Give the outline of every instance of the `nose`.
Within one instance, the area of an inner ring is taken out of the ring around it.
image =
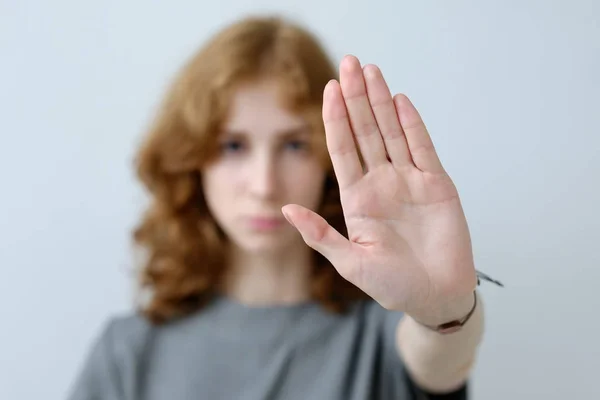
[[[262,199],[273,199],[276,195],[278,181],[276,164],[275,159],[272,155],[263,154],[261,155],[257,155],[253,161],[252,166],[247,173],[248,173],[249,187],[251,193],[255,196]]]

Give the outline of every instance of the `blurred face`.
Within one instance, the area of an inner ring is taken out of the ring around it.
[[[316,210],[320,202],[326,173],[311,146],[311,132],[307,123],[300,117],[282,108],[278,101],[276,83],[271,81],[261,81],[240,87],[233,97],[229,116],[218,138],[219,156],[202,171],[204,193],[210,211],[217,222],[236,246],[253,253],[266,253],[284,249],[288,246],[304,244],[296,230],[286,221],[281,212],[281,206],[292,203]]]

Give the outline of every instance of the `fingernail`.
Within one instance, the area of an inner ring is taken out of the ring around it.
[[[295,228],[296,228],[296,227],[291,220],[288,215],[285,211],[282,211],[283,214],[287,221]]]

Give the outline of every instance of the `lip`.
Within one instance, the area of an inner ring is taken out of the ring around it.
[[[263,217],[258,216],[254,217],[248,217],[246,220],[248,224],[251,228],[255,230],[266,231],[273,230],[283,226],[284,222],[285,222],[283,218],[279,217]]]

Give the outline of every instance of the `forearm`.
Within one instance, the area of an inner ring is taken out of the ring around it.
[[[445,392],[453,390],[461,386],[467,380],[475,361],[478,346],[481,341],[483,333],[484,311],[483,304],[479,295],[475,311],[469,320],[459,332],[443,335],[429,329],[408,315],[402,317],[397,330],[397,349],[406,366],[408,372],[414,382],[423,389],[433,392]],[[439,310],[414,317],[419,321],[432,326],[463,316],[470,310],[468,299],[465,298],[447,306],[444,310]]]

